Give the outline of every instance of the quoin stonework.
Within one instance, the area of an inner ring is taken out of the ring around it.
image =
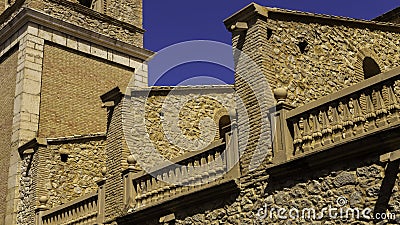
[[[0,224],[34,224],[39,225],[64,224],[185,224],[400,224],[400,152],[398,148],[400,119],[400,9],[395,9],[370,21],[280,9],[251,4],[224,20],[227,32],[231,32],[235,63],[235,84],[228,85],[160,87],[148,86],[147,62],[155,53],[143,48],[142,0],[92,0],[73,1],[63,0],[12,0],[0,5],[0,146],[2,150],[0,156]]]

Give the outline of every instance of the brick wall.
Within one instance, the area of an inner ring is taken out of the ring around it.
[[[4,203],[6,201],[7,189],[8,189],[7,184],[9,167],[11,148],[11,144],[12,126],[13,118],[14,98],[16,82],[16,76],[17,58],[18,54],[15,48],[1,58],[0,59],[0,129],[0,182],[0,201]],[[6,206],[5,204],[0,204],[0,224],[4,223],[3,219],[5,214]]]
[[[266,48],[266,43],[258,36],[263,35],[265,25],[265,21],[254,19],[249,21],[250,29],[245,33],[237,33],[233,35],[233,46],[248,56],[248,58],[244,58],[238,61],[236,69],[235,86],[239,99],[243,101],[243,105],[238,105],[237,111],[238,113],[239,149],[241,153],[240,162],[244,182],[251,179],[254,174],[251,170],[250,165],[258,160],[267,160],[260,165],[266,166],[271,156],[271,143],[267,129],[261,129],[260,124],[264,124],[269,125],[267,118],[263,118],[260,110],[268,110],[264,105],[272,106],[273,102],[271,89],[262,85],[267,85],[259,81],[259,73],[264,74],[272,87],[275,83],[269,82],[274,78],[270,74],[269,67],[265,66],[265,56],[260,49]],[[263,92],[266,99],[259,98],[261,92]],[[264,157],[265,152],[268,152],[268,158]],[[255,66],[250,68],[249,65]],[[266,143],[260,143],[261,141]]]
[[[101,108],[101,103],[99,96],[116,86],[125,88],[133,75],[133,71],[131,69],[115,65],[104,60],[102,60],[54,45],[46,44],[44,51],[42,86],[42,96],[40,112],[39,132],[39,136],[44,137],[58,137],[79,134],[88,134],[106,131],[106,110]]]
[[[111,220],[120,214],[123,207],[123,183],[121,171],[125,168],[127,168],[127,162],[126,160],[129,154],[130,155],[129,151],[126,146],[123,132],[122,127],[122,111],[123,105],[118,101],[116,101],[117,106],[113,108],[110,108],[108,112],[110,120],[109,127],[107,133],[107,140],[106,153],[107,157],[106,161],[107,173],[107,180],[105,186],[106,195],[105,200],[105,220]]]

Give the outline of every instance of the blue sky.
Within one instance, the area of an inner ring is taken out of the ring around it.
[[[289,9],[363,19],[371,19],[399,6],[400,6],[400,0],[290,0],[270,0],[258,1],[236,0],[202,0],[198,1],[188,0],[143,0],[144,8],[144,29],[146,30],[144,42],[145,48],[149,49],[156,52],[174,44],[186,41],[197,40],[212,40],[231,45],[231,35],[224,27],[223,20],[250,3],[255,2],[261,5]],[[204,62],[190,63],[179,65],[170,70],[157,80],[152,74],[152,64],[150,61],[149,80],[149,84],[164,85],[176,85],[192,77],[204,76],[217,78],[223,83],[233,83],[233,72],[222,66]],[[212,79],[197,79],[193,84],[205,84],[216,83]],[[213,51],[209,54],[215,54]]]

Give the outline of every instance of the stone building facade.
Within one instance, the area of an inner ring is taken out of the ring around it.
[[[398,149],[400,119],[399,70],[400,32],[398,9],[368,21],[272,8],[251,4],[224,21],[228,31],[232,32],[232,43],[236,62],[235,85],[228,86],[148,87],[146,61],[153,53],[143,48],[142,1],[119,1],[18,0],[9,2],[0,17],[0,89],[3,106],[0,110],[1,123],[0,138],[1,154],[0,175],[5,182],[0,183],[0,197],[6,204],[0,207],[0,224],[282,224],[400,224],[399,165],[400,153]],[[336,208],[336,213],[346,211],[347,215],[329,215],[326,210],[330,207]]]

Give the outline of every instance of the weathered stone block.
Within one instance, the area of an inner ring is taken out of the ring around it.
[[[355,174],[348,172],[343,172],[339,174],[338,174],[336,178],[333,180],[333,184],[337,187],[341,187],[346,185],[355,184],[356,184],[357,180],[357,176],[356,178]]]

